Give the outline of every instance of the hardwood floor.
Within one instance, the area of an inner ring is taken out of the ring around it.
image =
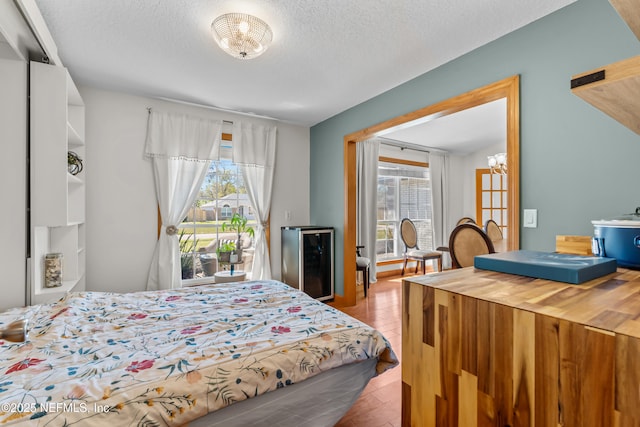
[[[359,398],[350,410],[339,422],[335,427],[401,427],[401,367],[399,365],[371,380]],[[366,299],[361,296],[362,286],[358,287],[359,297],[356,306],[339,308],[342,311],[366,323],[382,332],[390,343],[397,357],[401,360],[402,304],[401,286],[402,280],[400,276],[380,279],[369,287],[369,294]]]

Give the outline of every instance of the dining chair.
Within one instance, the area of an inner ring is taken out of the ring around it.
[[[417,232],[414,222],[407,218],[405,218],[401,221],[400,230],[400,236],[405,246],[405,250],[403,255],[404,261],[401,275],[404,275],[407,263],[409,259],[417,261],[415,273],[416,271],[417,274],[419,265],[422,264],[422,270],[423,274],[426,274],[426,260],[436,260],[438,272],[442,271],[442,253],[438,251],[425,251],[419,249],[417,241]]]
[[[488,219],[485,224],[484,230],[492,242],[498,241],[503,239],[503,234],[501,229],[497,223],[493,219]]]
[[[475,225],[468,223],[464,223],[455,227],[450,236],[449,243],[449,249],[452,261],[452,268],[460,268],[474,265],[474,256],[495,253],[494,245],[491,240],[483,230]]]
[[[363,275],[364,296],[367,297],[370,281],[370,259],[362,256],[361,251],[365,246],[356,246],[356,272],[361,271]]]
[[[462,217],[456,222],[456,226],[463,224],[471,224],[475,226],[478,226],[474,219],[470,217]],[[449,247],[445,246],[440,246],[436,248],[436,251],[447,252],[449,252]]]
[[[456,226],[462,224],[467,223],[471,223],[475,225],[476,223],[474,219],[469,217],[462,217],[457,221]]]

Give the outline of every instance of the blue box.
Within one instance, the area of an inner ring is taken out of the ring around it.
[[[614,272],[618,269],[615,258],[610,258],[554,253],[523,250],[498,253],[476,256],[473,263],[476,268],[531,277],[576,284],[582,283]]]

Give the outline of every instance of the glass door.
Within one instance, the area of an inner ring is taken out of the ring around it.
[[[501,229],[505,240],[508,234],[508,226],[507,221],[508,217],[507,210],[507,175],[491,173],[489,169],[476,169],[476,220],[479,225],[484,226],[489,219],[493,219]]]

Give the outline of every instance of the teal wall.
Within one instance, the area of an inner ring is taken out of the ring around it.
[[[640,43],[606,0],[579,0],[571,5],[442,66],[316,125],[311,128],[311,223],[336,227],[336,293],[343,295],[343,197],[343,139],[345,135],[372,125],[516,74],[520,75],[521,208],[538,209],[538,229],[521,229],[521,248],[535,250],[554,250],[556,234],[592,235],[593,231],[590,221],[631,212],[640,204],[640,178],[637,172],[640,159],[640,137],[571,93],[569,86],[571,76],[640,54]]]

